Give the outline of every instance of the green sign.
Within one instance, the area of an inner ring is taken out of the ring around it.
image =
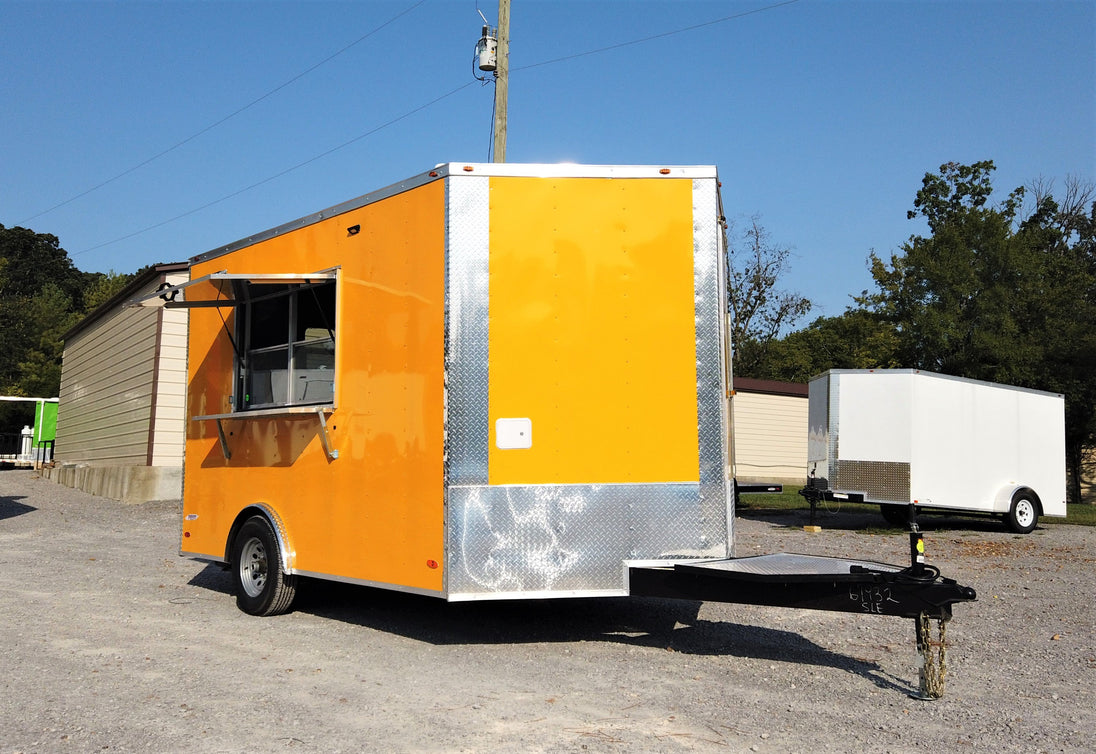
[[[56,433],[58,403],[54,401],[38,401],[36,405],[33,441],[35,447],[41,441],[51,441],[55,439]]]

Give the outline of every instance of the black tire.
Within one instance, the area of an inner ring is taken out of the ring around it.
[[[1038,497],[1031,489],[1022,488],[1013,493],[1009,511],[1004,517],[1005,523],[1011,531],[1020,534],[1028,534],[1036,528],[1041,507]]]
[[[882,515],[886,522],[892,526],[898,528],[908,528],[909,524],[908,515],[908,506],[900,505],[883,504],[880,506]]]
[[[270,523],[265,517],[256,515],[245,521],[238,531],[233,542],[231,564],[237,604],[240,609],[246,613],[258,616],[269,616],[282,614],[289,611],[296,593],[296,577],[284,574],[280,566],[281,554],[278,539]]]

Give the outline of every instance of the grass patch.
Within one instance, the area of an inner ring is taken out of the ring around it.
[[[1040,524],[1066,524],[1090,526],[1096,526],[1096,505],[1080,503],[1078,504],[1067,504],[1067,515],[1066,519],[1045,517],[1040,519]]]
[[[806,500],[795,491],[786,489],[781,493],[749,494],[741,494],[739,508],[746,510],[774,510],[793,510],[809,508]]]
[[[800,496],[796,490],[786,490],[781,493],[747,494],[741,494],[739,509],[744,510],[809,510],[810,506],[804,497]],[[832,512],[867,513],[880,513],[879,505],[833,501],[820,501],[817,507],[818,511]]]

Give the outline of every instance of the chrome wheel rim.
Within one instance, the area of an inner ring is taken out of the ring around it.
[[[241,551],[239,570],[241,585],[248,596],[256,597],[261,594],[266,584],[268,576],[268,561],[266,552],[262,542],[257,538],[253,537],[246,542]]]

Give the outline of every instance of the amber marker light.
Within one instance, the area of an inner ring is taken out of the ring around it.
[[[663,168],[659,170],[659,173],[663,175],[669,175],[671,171],[667,168]]]
[[[465,172],[473,172],[474,168],[470,165],[466,165],[462,167]]]

